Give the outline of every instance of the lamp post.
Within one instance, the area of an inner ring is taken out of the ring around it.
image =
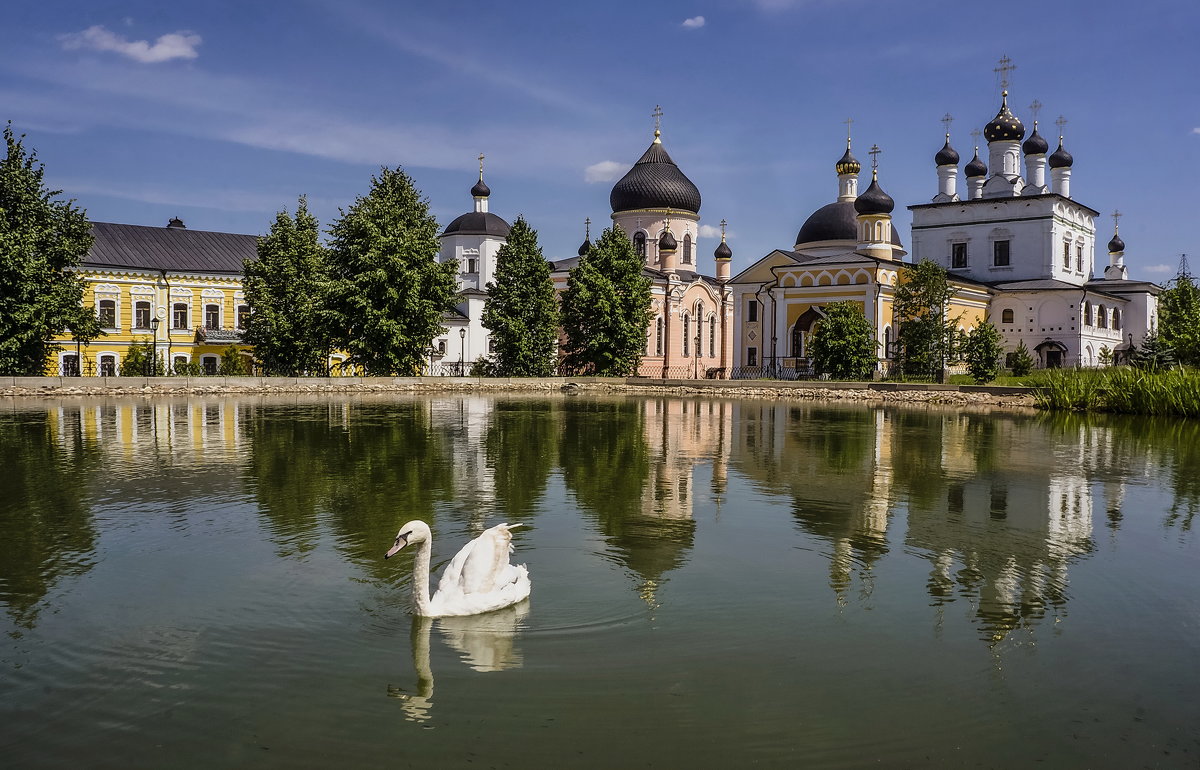
[[[465,327],[459,329],[460,343],[460,357],[459,376],[465,376],[465,337],[467,332]]]
[[[157,376],[157,366],[158,362],[157,355],[157,332],[161,321],[155,317],[150,320],[149,324],[153,337],[153,351],[150,369],[150,376]]]

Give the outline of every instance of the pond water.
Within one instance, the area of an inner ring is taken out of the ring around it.
[[[1200,548],[1193,526],[1200,503],[1200,427],[1196,423],[710,399],[389,395],[328,398],[207,397],[3,402],[0,420],[0,751],[5,767],[316,767],[394,764],[407,767],[860,767],[1131,767],[1200,765]],[[515,560],[530,566],[533,597],[509,611],[473,618],[415,622],[409,609],[412,555],[383,560],[400,523],[416,517],[432,523],[435,569],[485,526],[517,521]]]

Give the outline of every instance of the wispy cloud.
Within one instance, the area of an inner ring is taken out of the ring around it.
[[[1193,134],[1200,134],[1200,127],[1194,127],[1192,131]]]
[[[76,178],[54,179],[54,185],[61,187],[67,195],[104,196],[152,204],[235,212],[249,211],[271,213],[287,208],[295,209],[297,195],[292,192],[271,192],[233,189],[226,188],[176,187],[164,184]],[[309,205],[314,208],[323,207],[331,208],[345,202],[309,196]]]
[[[721,231],[719,227],[705,224],[707,225],[700,225],[699,234],[702,238],[715,238],[719,239],[721,235]],[[726,234],[727,239],[735,237],[734,231],[727,229]]]
[[[703,27],[706,22],[705,17],[701,15],[688,18],[682,22],[682,27],[686,29],[697,29]]]
[[[102,25],[95,25],[80,32],[65,34],[58,37],[64,50],[77,50],[82,49],[116,53],[142,63],[159,63],[176,59],[195,59],[198,55],[197,48],[203,41],[199,35],[185,31],[163,34],[153,44],[146,40],[129,40],[112,32]]]
[[[586,183],[596,183],[614,181],[618,179],[630,168],[629,164],[610,160],[598,162],[585,168],[584,179]]]
[[[1165,264],[1156,264],[1144,268],[1145,271],[1149,273],[1168,273],[1174,270],[1172,266]]]

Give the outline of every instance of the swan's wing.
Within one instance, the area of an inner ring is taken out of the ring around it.
[[[512,536],[507,524],[501,524],[484,531],[474,542],[474,547],[462,566],[461,583],[464,594],[491,592],[503,584],[509,561]]]

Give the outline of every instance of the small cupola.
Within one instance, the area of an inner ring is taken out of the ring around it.
[[[167,228],[174,229],[186,229],[186,225],[181,219],[177,217],[172,217],[168,223]]]
[[[1064,149],[1063,142],[1063,136],[1060,134],[1058,148],[1048,157],[1048,163],[1051,169],[1070,168],[1073,164],[1073,158],[1071,154]]]
[[[1035,119],[1034,124],[1033,131],[1027,140],[1023,143],[1022,148],[1025,155],[1032,155],[1045,154],[1049,149],[1048,144],[1038,131],[1038,121]]]
[[[946,133],[944,146],[935,154],[935,163],[937,166],[952,165],[956,165],[960,162],[960,157],[956,150],[950,144],[950,134]]]

